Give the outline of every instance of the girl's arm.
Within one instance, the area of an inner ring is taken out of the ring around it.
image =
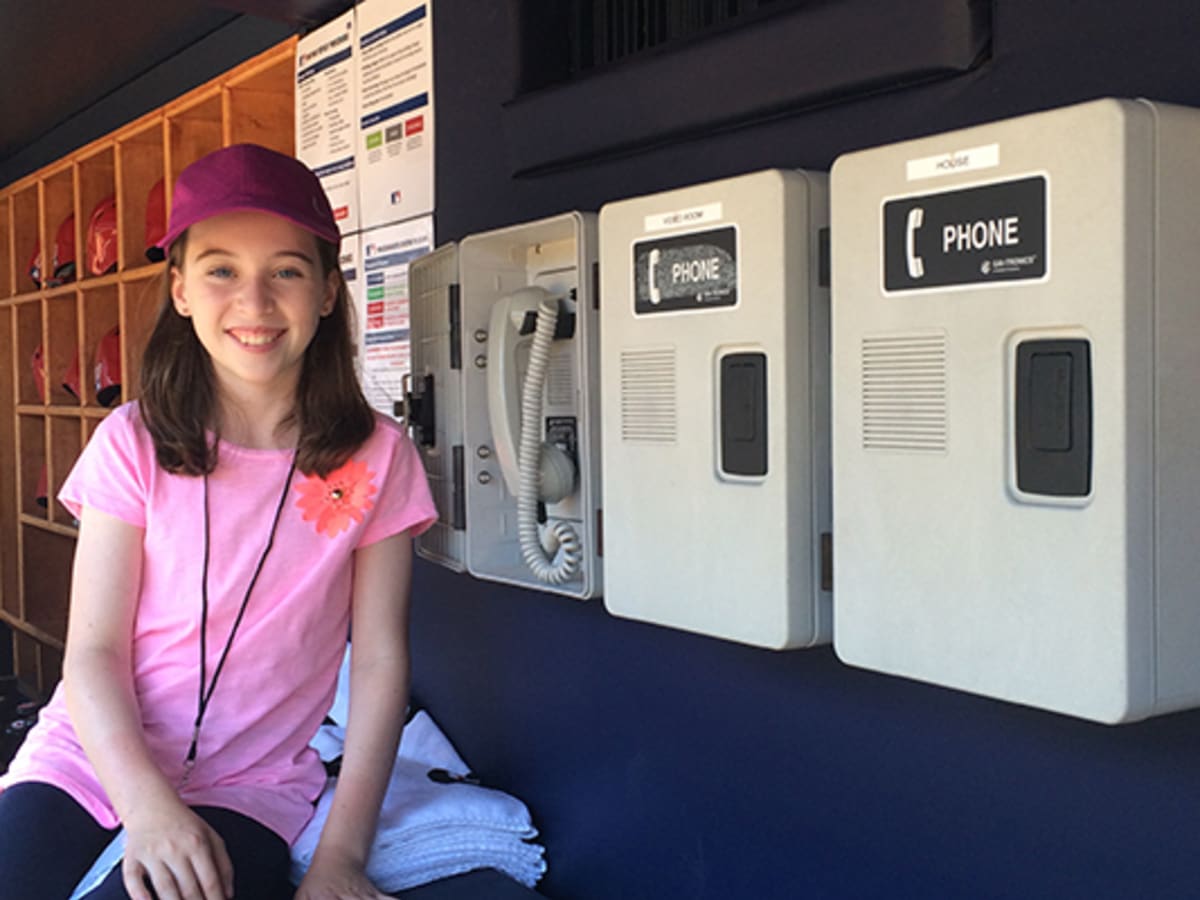
[[[412,554],[411,537],[407,531],[356,550],[354,568],[349,712],[342,764],[329,814],[310,867],[295,900],[323,900],[335,898],[386,898],[369,884],[364,873],[383,797],[394,764],[408,698],[409,675],[408,626]]]
[[[127,891],[134,900],[152,900],[143,880],[148,876],[161,900],[198,896],[208,900],[223,900],[232,895],[232,868],[220,837],[183,804],[150,755],[144,739],[132,678],[132,640],[142,568],[143,529],[86,506],[82,512],[72,576],[69,624],[64,660],[64,688],[72,726],[126,830],[128,844],[122,870]]]

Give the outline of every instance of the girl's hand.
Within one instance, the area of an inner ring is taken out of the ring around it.
[[[295,900],[389,900],[388,896],[377,890],[367,877],[362,866],[350,860],[316,856],[313,861],[295,895]]]
[[[125,822],[127,841],[122,867],[125,889],[133,900],[216,900],[228,900],[233,897],[233,867],[222,839],[203,819],[176,799],[146,803],[134,820]],[[153,895],[147,885],[147,879],[154,888]]]

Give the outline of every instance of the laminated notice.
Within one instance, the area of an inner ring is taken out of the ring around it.
[[[692,311],[706,308],[735,306],[738,300],[737,229],[732,225],[711,230],[642,241],[633,244],[633,259],[635,313],[639,315],[666,312]]]

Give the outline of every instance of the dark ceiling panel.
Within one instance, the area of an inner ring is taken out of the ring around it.
[[[213,5],[264,18],[284,22],[294,26],[299,30],[304,30],[328,21],[353,5],[353,0],[220,0]]]
[[[0,172],[5,171],[5,163],[65,122],[242,16],[287,26],[289,31],[304,31],[353,6],[352,0],[232,0],[217,3],[194,0],[107,0],[103,4],[84,0],[0,0],[0,58],[5,60],[5,87],[0,90]]]
[[[0,91],[0,159],[6,158],[51,130],[55,126],[236,17],[236,13],[185,0],[167,3],[150,0],[124,0],[114,3],[96,4],[70,0],[53,0],[38,3],[4,0],[0,28],[0,58],[5,58],[8,73],[23,73],[19,89]]]

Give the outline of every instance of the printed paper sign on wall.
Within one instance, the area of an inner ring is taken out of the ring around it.
[[[432,32],[430,4],[381,0],[368,0],[356,7],[359,57],[359,128],[357,156],[359,173],[362,228],[370,228],[432,212],[434,207],[434,132],[433,109]]]
[[[366,397],[373,407],[389,415],[394,415],[394,403],[402,398],[402,381],[411,369],[409,263],[433,249],[433,217],[425,216],[411,221],[362,232],[360,236],[360,268],[362,284],[358,309],[362,338],[360,346],[362,379]]]
[[[316,172],[325,190],[342,234],[351,234],[359,229],[358,184],[355,156],[358,117],[356,100],[357,64],[354,15],[352,10],[305,36],[297,45],[295,84],[295,134],[296,156]]]

